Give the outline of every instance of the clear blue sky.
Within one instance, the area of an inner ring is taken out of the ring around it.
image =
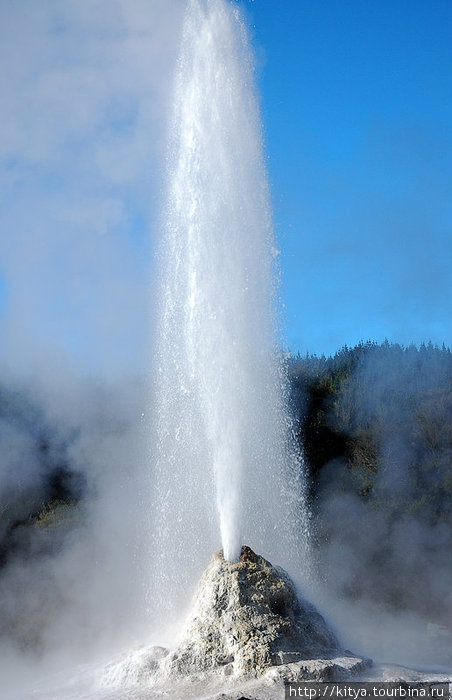
[[[282,250],[283,294],[286,305],[287,343],[292,350],[328,352],[363,339],[389,339],[407,344],[430,339],[438,343],[452,344],[452,1],[444,0],[250,0],[245,2],[257,49],[263,113],[277,232]]]
[[[293,351],[329,352],[362,339],[452,343],[452,0],[238,0],[248,16],[257,55],[258,77],[277,234],[280,248],[287,345]],[[18,370],[67,363],[110,373],[149,366],[149,347],[144,331],[152,297],[150,265],[151,244],[164,197],[163,166],[171,89],[185,0],[105,0],[65,3],[54,0],[0,0],[0,356]]]

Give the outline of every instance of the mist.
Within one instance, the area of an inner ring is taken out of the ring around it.
[[[109,377],[147,367],[149,352],[147,341],[152,253],[159,223],[168,113],[183,5],[182,0],[156,0],[59,2],[52,0],[36,3],[27,0],[19,4],[7,1],[0,3],[0,85],[2,90],[0,148],[1,215],[0,260],[2,367],[23,374],[61,365]]]
[[[39,662],[44,667],[56,655],[63,662],[87,661],[136,641],[134,635],[149,636],[151,630],[143,629],[150,562],[142,532],[148,529],[149,508],[148,471],[149,430],[145,430],[145,412],[150,408],[141,383],[129,380],[102,387],[90,380],[84,384],[79,380],[63,395],[45,397],[42,387],[32,387],[33,398],[28,404],[26,390],[19,391],[20,408],[15,415],[10,410],[0,418],[0,429],[7,458],[2,463],[1,497],[3,505],[1,543],[4,554],[0,579],[0,646],[7,661],[2,675],[11,678],[10,659],[11,654],[27,668]]]
[[[3,693],[36,681],[40,675],[106,655],[113,646],[117,650],[150,634],[146,626],[146,588],[149,578],[149,553],[143,550],[143,531],[149,529],[149,460],[151,395],[149,373],[152,362],[152,257],[158,230],[168,114],[184,2],[177,0],[26,1],[22,3],[0,2],[1,101],[0,164],[1,199],[0,216],[0,439],[2,447],[0,462],[0,673]]]
[[[452,368],[450,351],[430,346],[403,348],[386,343],[359,347],[355,351],[346,349],[337,355],[336,376],[342,376],[339,387],[325,404],[325,422],[331,432],[330,441],[338,454],[324,463],[314,477],[314,482],[319,574],[326,590],[324,604],[350,648],[357,648],[379,660],[417,666],[450,666],[452,658],[452,598],[450,584],[452,569],[452,535],[450,525],[451,386]],[[343,446],[338,450],[335,439]]]

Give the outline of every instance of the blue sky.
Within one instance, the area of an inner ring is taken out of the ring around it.
[[[287,346],[294,350],[329,353],[363,339],[451,343],[452,277],[449,271],[452,255],[452,5],[449,0],[241,0],[253,34],[276,230],[280,249]],[[163,178],[170,95],[185,0],[20,0],[0,0],[0,324],[0,365],[19,371],[66,365],[112,374],[147,365],[150,349],[145,330],[152,296],[151,252],[164,191]]]
[[[263,116],[277,232],[282,250],[283,294],[286,305],[286,332],[289,348],[331,353],[343,344],[384,337],[407,344],[427,340],[452,344],[452,195],[452,4],[447,0],[346,0],[295,0],[275,3],[270,0],[256,0],[245,3],[257,48]]]

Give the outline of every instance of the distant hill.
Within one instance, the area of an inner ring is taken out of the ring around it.
[[[310,498],[317,525],[315,535],[324,572],[338,588],[338,594],[354,597],[372,597],[390,606],[417,610],[442,620],[452,612],[452,590],[449,584],[452,574],[452,357],[449,348],[427,345],[404,347],[397,344],[365,342],[352,348],[344,347],[332,357],[296,356],[289,358],[291,397],[300,444],[303,448],[310,476]],[[339,583],[333,571],[333,554],[340,550],[350,573]]]

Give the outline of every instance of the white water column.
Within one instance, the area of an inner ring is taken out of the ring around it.
[[[245,28],[237,8],[224,0],[190,0],[185,20],[181,52],[178,65],[168,161],[167,201],[159,261],[161,272],[158,345],[157,440],[154,468],[153,529],[155,555],[153,562],[168,599],[177,588],[182,597],[210,557],[212,550],[222,546],[226,560],[237,561],[242,543],[286,566],[298,560],[306,542],[307,528],[302,461],[296,451],[291,422],[286,409],[285,378],[278,348],[276,251],[273,237],[266,168],[263,160],[262,131],[256,93],[253,60]]]

